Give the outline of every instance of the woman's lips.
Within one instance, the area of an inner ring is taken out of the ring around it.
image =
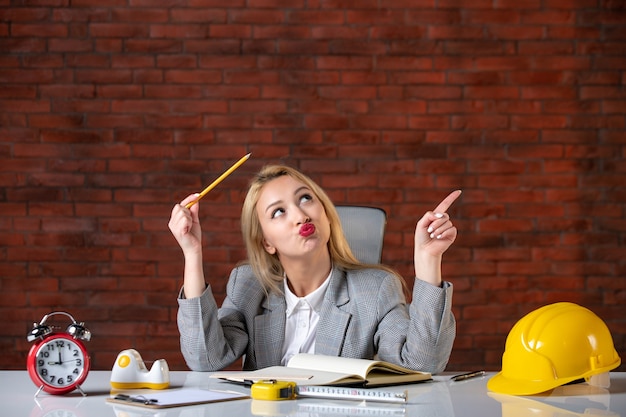
[[[315,232],[315,226],[311,223],[306,223],[301,226],[299,233],[302,237],[307,237],[311,235]]]

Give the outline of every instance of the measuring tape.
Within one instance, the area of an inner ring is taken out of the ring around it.
[[[254,383],[251,387],[251,398],[261,400],[285,400],[294,399],[300,397],[335,399],[360,400],[397,403],[406,403],[408,399],[407,391],[401,392],[397,392],[355,388],[327,386],[299,386],[294,382],[269,380]]]

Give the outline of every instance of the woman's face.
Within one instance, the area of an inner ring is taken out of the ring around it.
[[[265,250],[271,254],[278,254],[279,259],[303,257],[319,251],[328,251],[327,246],[330,236],[330,225],[322,204],[307,186],[288,175],[284,175],[272,180],[263,186],[256,207],[257,213],[263,233]]]

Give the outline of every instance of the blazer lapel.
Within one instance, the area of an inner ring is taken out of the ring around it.
[[[254,330],[255,338],[255,351],[257,367],[262,368],[270,366],[280,365],[282,357],[282,349],[285,333],[286,315],[285,317],[286,303],[284,297],[271,293],[262,306],[267,311],[264,313],[255,317],[255,326]]]
[[[348,325],[351,319],[352,315],[344,311],[340,308],[350,301],[345,274],[334,268],[331,278],[321,309],[316,338],[315,353],[320,354],[334,356],[340,356],[343,346]]]

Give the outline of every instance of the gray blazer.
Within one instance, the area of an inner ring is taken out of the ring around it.
[[[407,306],[400,281],[396,276],[377,269],[345,271],[334,268],[321,308],[314,349],[317,354],[372,359],[376,355],[381,359],[413,369],[435,373],[443,371],[449,358],[455,336],[455,320],[451,311],[452,285],[447,282],[440,288],[416,279],[411,304]],[[250,370],[281,364],[282,345],[285,338],[286,304],[284,296],[272,293],[267,297],[248,264],[234,268],[227,283],[227,296],[219,310],[209,286],[199,298],[186,299],[181,291],[177,321],[180,334],[181,351],[190,369],[196,371],[215,371],[225,368],[244,355],[243,369]]]

